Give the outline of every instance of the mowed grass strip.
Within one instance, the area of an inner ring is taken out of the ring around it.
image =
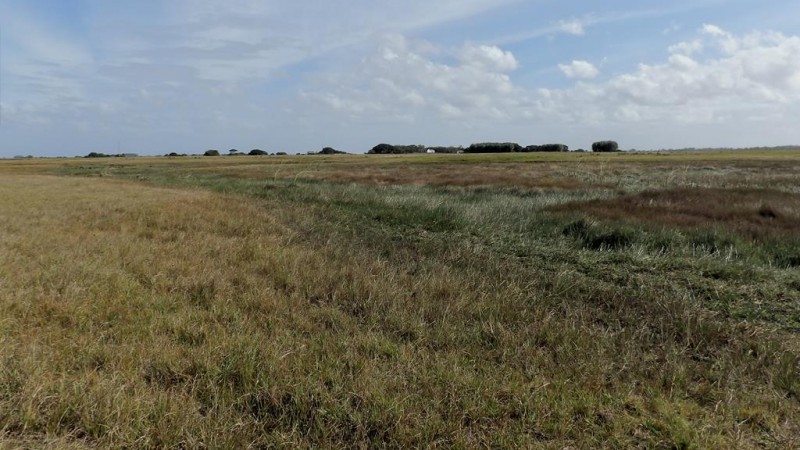
[[[254,197],[217,194],[198,189],[170,189],[104,179],[5,176],[0,181],[0,439],[9,446],[98,447],[395,447],[563,447],[742,448],[797,447],[800,384],[796,337],[767,328],[731,321],[698,305],[687,290],[669,280],[622,273],[629,255],[622,252],[576,252],[565,243],[546,237],[531,242],[548,260],[508,258],[504,244],[465,238],[463,233],[485,220],[482,213],[470,219],[471,201],[442,208],[441,195],[427,190],[397,190],[383,202],[369,188],[275,183]],[[519,233],[491,235],[490,229],[516,229],[515,224],[485,224],[486,239],[517,237]],[[591,276],[584,265],[602,262],[607,276]],[[406,201],[418,207],[398,210]]]

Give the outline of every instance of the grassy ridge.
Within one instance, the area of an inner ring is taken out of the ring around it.
[[[0,180],[0,219],[4,230],[0,253],[0,323],[0,433],[9,445],[95,447],[390,446],[473,446],[726,448],[797,447],[800,383],[798,348],[800,281],[796,268],[776,263],[779,256],[796,248],[789,238],[778,251],[725,229],[642,228],[638,225],[549,212],[545,209],[570,202],[616,198],[618,192],[701,179],[703,163],[673,178],[652,167],[632,167],[629,179],[600,188],[587,185],[623,179],[618,166],[599,174],[577,167],[554,167],[581,183],[576,187],[514,189],[504,185],[445,186],[332,183],[324,173],[365,168],[355,156],[331,166],[286,168],[222,158],[216,165],[192,160],[109,166],[71,162],[32,169],[128,180],[5,175]],[[725,160],[737,173],[730,178],[705,177],[705,183],[723,185],[749,172],[749,184],[774,183],[775,174],[758,165]],[[412,159],[368,159],[374,171],[390,171]],[[784,178],[784,191],[793,192],[794,178]]]

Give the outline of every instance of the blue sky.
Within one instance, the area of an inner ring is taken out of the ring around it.
[[[558,142],[585,149],[595,140],[615,139],[625,148],[650,149],[686,147],[800,144],[800,1],[705,0],[643,1],[405,0],[283,1],[271,0],[189,0],[118,2],[103,0],[1,0],[0,11],[1,50],[0,75],[0,158],[17,155],[68,156],[91,152],[198,153],[210,148],[302,152],[329,146],[360,153],[380,142],[438,145],[465,145],[480,141],[513,141],[526,144]]]

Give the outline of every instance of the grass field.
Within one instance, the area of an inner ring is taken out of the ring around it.
[[[0,161],[0,448],[262,448],[266,447],[363,448],[792,448],[800,448],[800,151],[637,154],[573,154],[63,159]]]

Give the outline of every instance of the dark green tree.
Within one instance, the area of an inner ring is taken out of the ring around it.
[[[592,144],[592,148],[593,152],[615,152],[619,151],[619,146],[617,142],[613,141],[599,141]]]

